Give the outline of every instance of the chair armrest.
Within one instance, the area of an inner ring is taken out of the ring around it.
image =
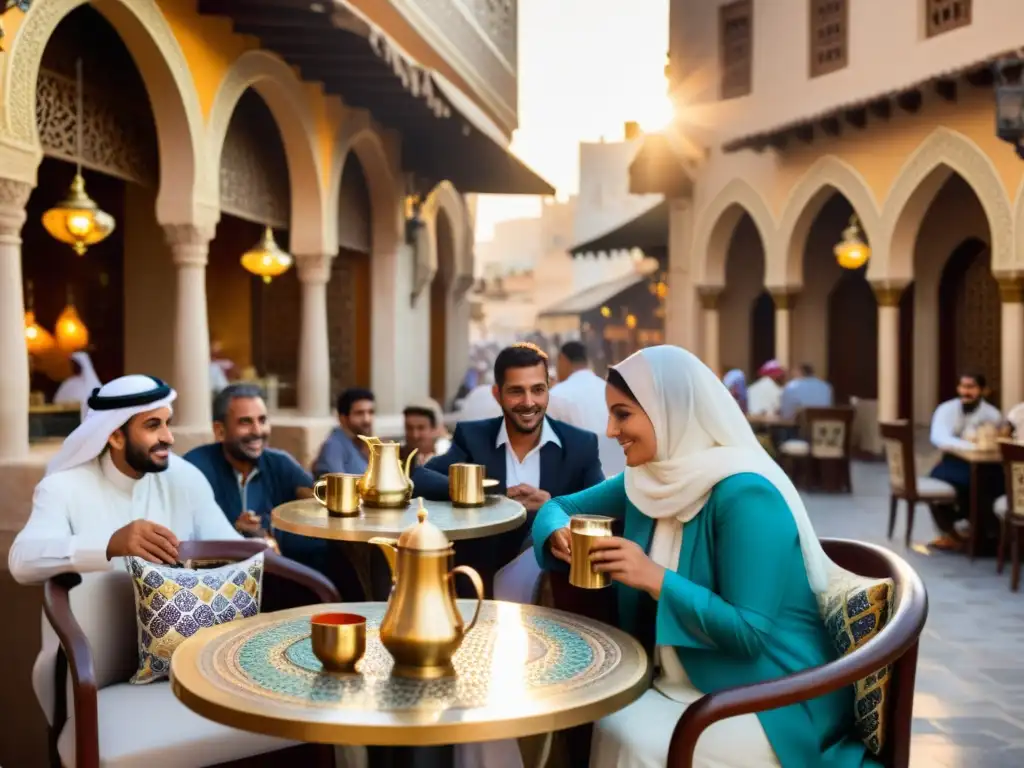
[[[878,636],[853,652],[832,662],[777,679],[746,686],[731,688],[704,696],[685,709],[673,732],[667,762],[667,768],[691,768],[696,743],[703,731],[718,721],[740,715],[761,712],[816,698],[839,690],[895,662],[917,646],[927,617],[927,596],[915,574],[916,587],[905,592],[906,602],[898,607],[896,614]]]
[[[340,593],[330,580],[314,569],[283,556],[268,550],[265,556],[265,572],[281,578],[305,589],[312,593],[322,603],[336,603],[342,600]]]
[[[94,665],[88,640],[74,616],[70,605],[69,591],[81,583],[82,579],[78,573],[65,573],[49,579],[44,586],[43,601],[44,614],[56,633],[71,671],[74,703],[76,765],[80,768],[99,768],[98,730],[97,687]],[[66,692],[62,689],[55,692],[57,702],[65,701]],[[56,732],[65,724],[55,719],[53,726]],[[58,672],[54,680],[63,680],[64,676]],[[62,663],[58,657],[57,664]]]

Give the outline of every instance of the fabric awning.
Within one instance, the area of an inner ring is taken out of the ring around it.
[[[277,53],[302,73],[303,79],[322,83],[326,92],[340,96],[349,106],[367,109],[378,123],[402,133],[402,167],[434,183],[449,179],[462,193],[554,195],[555,189],[510,152],[506,135],[471,98],[437,71],[421,66],[384,32],[344,0],[300,3],[284,0],[199,0],[199,13],[230,18],[237,33],[258,37],[262,46]]]
[[[572,247],[569,251],[574,257],[589,253],[610,252],[638,248],[646,252],[654,250],[667,248],[668,238],[669,204],[667,200],[662,200],[646,211],[597,237]]]
[[[622,292],[646,280],[645,275],[632,273],[585,289],[553,305],[539,313],[538,317],[575,316],[597,309],[606,303],[610,299]]]
[[[645,134],[641,147],[629,168],[630,192],[634,194],[661,194],[668,198],[681,198],[691,196],[693,188],[693,178],[687,170],[688,164],[692,162],[682,147],[677,146],[677,138],[666,133]]]

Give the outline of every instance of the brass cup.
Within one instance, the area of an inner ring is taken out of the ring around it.
[[[311,616],[311,640],[313,652],[321,662],[325,670],[332,672],[351,672],[358,661],[364,656],[366,648],[366,620],[364,616],[347,613],[323,613]]]
[[[592,515],[577,515],[570,518],[571,558],[569,581],[572,586],[585,589],[600,589],[611,585],[611,579],[608,573],[594,571],[590,561],[591,545],[596,538],[612,536],[612,518]]]
[[[452,504],[458,507],[474,507],[483,505],[485,501],[484,485],[485,469],[484,465],[464,463],[456,463],[449,466],[449,493]]]
[[[360,507],[360,497],[357,484],[362,475],[336,473],[327,473],[313,485],[313,495],[321,505],[325,506],[330,514],[343,517],[358,516]]]

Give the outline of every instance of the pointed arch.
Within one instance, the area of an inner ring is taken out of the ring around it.
[[[231,66],[218,88],[210,113],[208,132],[208,163],[214,171],[214,189],[219,200],[219,174],[221,155],[232,115],[243,94],[251,87],[260,95],[272,113],[280,131],[286,154],[291,192],[289,238],[291,250],[300,255],[332,254],[336,249],[330,236],[334,233],[326,224],[320,159],[314,142],[317,134],[312,108],[305,97],[306,88],[290,66],[276,55],[262,50],[252,50],[241,55]]]
[[[912,280],[915,244],[922,221],[939,190],[954,172],[962,177],[975,193],[986,215],[990,228],[992,267],[996,271],[1013,266],[1013,218],[1009,201],[992,160],[971,139],[955,131],[940,126],[912,154],[899,172],[886,200],[882,214],[884,236],[887,242],[879,260],[873,258],[869,271],[873,280]]]
[[[473,276],[472,252],[469,240],[468,216],[464,200],[452,183],[448,181],[442,181],[427,196],[421,215],[428,229],[431,252],[431,279],[440,266],[438,256],[440,250],[437,240],[439,235],[438,216],[446,216],[451,240],[450,247],[454,262],[450,266],[452,280]]]
[[[880,224],[880,212],[873,194],[863,177],[850,165],[834,156],[829,155],[820,158],[808,169],[791,191],[784,209],[779,229],[779,247],[777,251],[780,262],[769,265],[766,281],[768,285],[793,287],[802,285],[804,253],[808,235],[821,209],[835,193],[841,194],[857,214],[864,234],[869,243],[877,248],[879,244]]]
[[[694,242],[699,261],[697,284],[709,286],[724,286],[726,259],[730,242],[735,229],[744,214],[748,214],[753,221],[760,237],[767,261],[772,250],[770,246],[774,241],[776,229],[774,218],[761,195],[745,180],[737,178],[729,181],[705,208],[699,218]]]
[[[203,160],[203,112],[187,61],[156,0],[94,0],[91,4],[118,32],[135,61],[150,98],[157,133],[160,167],[160,184],[156,206],[157,219],[162,223],[199,223],[200,208],[211,203],[208,192],[208,171]],[[56,26],[70,13],[88,0],[48,0],[33,3],[21,23],[7,53],[0,58],[0,141],[13,149],[5,175],[35,184],[35,173],[43,155],[36,120],[36,85],[44,51]]]

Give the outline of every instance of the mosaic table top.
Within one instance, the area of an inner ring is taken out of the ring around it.
[[[359,603],[313,606],[257,616],[204,630],[181,645],[171,659],[172,688],[181,701],[200,715],[229,726],[307,742],[407,746],[461,743],[533,735],[593,721],[624,707],[639,697],[648,685],[648,661],[641,644],[621,630],[571,614],[535,606],[486,601],[478,622],[454,657],[455,677],[426,681],[391,676],[392,659],[379,640],[378,629],[385,603]],[[354,673],[338,674],[323,671],[311,648],[309,616],[323,611],[347,611],[367,616],[367,652]],[[464,617],[470,618],[476,601],[458,601]]]
[[[407,528],[417,522],[418,499],[403,510],[363,508],[358,516],[344,517],[332,516],[316,499],[303,499],[277,506],[272,513],[272,524],[274,528],[296,534],[325,539],[362,542],[378,536],[396,538]],[[517,528],[526,520],[526,510],[520,503],[503,496],[489,494],[483,506],[471,508],[454,507],[450,502],[424,502],[429,520],[443,531],[451,541],[483,538]]]

